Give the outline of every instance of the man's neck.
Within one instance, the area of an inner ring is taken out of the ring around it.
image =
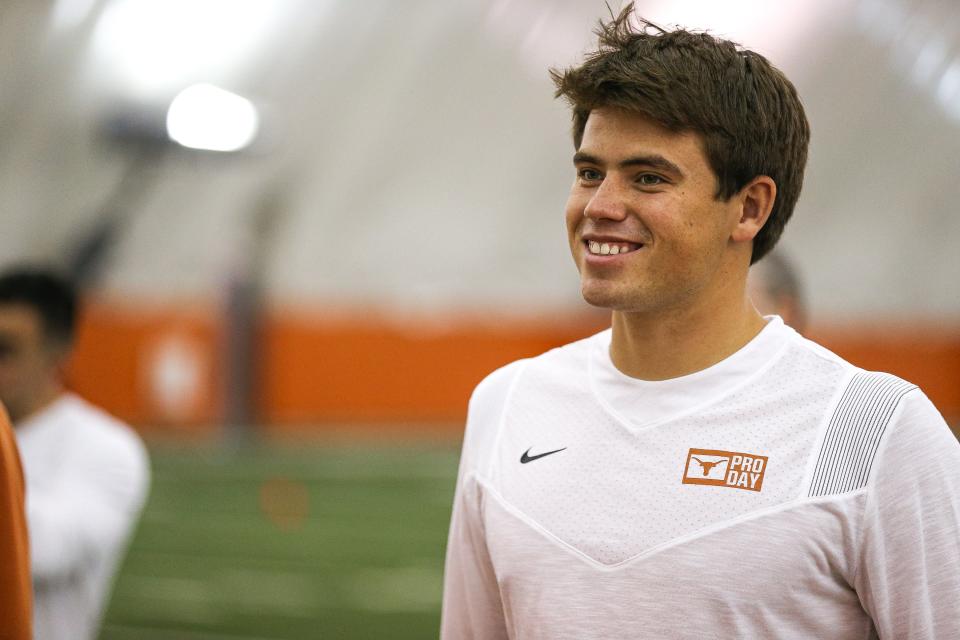
[[[10,406],[10,417],[14,427],[17,427],[27,420],[46,409],[59,399],[64,392],[63,388],[58,382],[46,387],[39,393],[32,397],[28,403],[22,407],[18,407],[16,411]]]
[[[645,380],[665,380],[690,374],[707,368],[727,358],[752,340],[765,327],[765,321],[750,303],[745,294],[741,294],[730,304],[701,305],[696,307],[649,313],[614,311],[610,356],[617,369],[628,376]]]

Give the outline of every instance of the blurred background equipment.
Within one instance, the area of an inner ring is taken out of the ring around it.
[[[781,249],[775,249],[751,267],[748,278],[748,293],[758,311],[764,315],[779,315],[787,325],[801,333],[805,330],[807,322],[806,303],[800,275]]]
[[[0,212],[0,265],[39,260],[68,266],[84,286],[88,303],[68,378],[73,388],[145,433],[157,457],[156,488],[109,612],[104,638],[349,637],[344,630],[368,620],[377,629],[411,628],[411,637],[434,635],[439,582],[448,482],[470,390],[488,371],[598,330],[607,319],[580,301],[561,216],[572,173],[568,110],[554,99],[546,67],[569,65],[592,41],[590,31],[607,9],[603,0],[342,1],[338,0],[7,0],[0,5]],[[814,135],[804,191],[783,243],[803,279],[809,318],[806,333],[864,368],[888,370],[919,384],[955,425],[960,417],[960,281],[957,151],[960,146],[960,6],[916,0],[646,1],[637,10],[654,21],[708,28],[769,55],[798,84]],[[383,543],[392,530],[387,520],[370,521],[380,538],[363,527],[367,507],[406,519],[415,542]],[[303,436],[348,443],[291,453],[273,442]],[[363,432],[398,443],[365,456],[349,444]],[[234,611],[261,612],[274,623],[242,628]],[[429,459],[429,489],[404,465],[422,462]],[[347,557],[360,572],[347,579]],[[420,505],[417,490],[434,497]]]

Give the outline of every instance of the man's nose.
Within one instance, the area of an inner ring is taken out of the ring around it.
[[[584,215],[589,218],[595,219],[622,220],[627,216],[627,207],[622,187],[617,185],[615,181],[608,176],[598,186],[584,209]]]

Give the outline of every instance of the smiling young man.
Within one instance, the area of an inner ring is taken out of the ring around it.
[[[929,400],[915,386],[886,374],[863,371],[799,336],[776,316],[762,317],[747,299],[747,269],[775,245],[800,193],[810,131],[793,85],[761,56],[705,34],[631,26],[629,7],[599,30],[600,48],[580,67],[553,74],[559,92],[572,106],[576,176],[565,211],[570,245],[586,301],[612,311],[611,330],[501,369],[480,383],[471,400],[447,552],[441,636],[448,638],[921,638],[960,637],[956,605],[960,591],[960,447]]]

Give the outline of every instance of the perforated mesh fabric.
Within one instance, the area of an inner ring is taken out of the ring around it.
[[[612,566],[708,527],[800,497],[809,462],[839,385],[849,365],[817,355],[791,332],[788,347],[772,354],[770,364],[748,380],[731,380],[732,392],[694,413],[641,430],[603,405],[592,392],[588,375],[589,339],[554,351],[530,362],[517,381],[502,426],[491,480],[502,499],[556,538],[597,562]],[[768,457],[761,491],[746,491],[725,486],[682,484],[690,448],[750,453]],[[525,451],[533,455],[558,449],[564,450],[524,464],[519,461]],[[703,401],[693,393],[690,403]]]

